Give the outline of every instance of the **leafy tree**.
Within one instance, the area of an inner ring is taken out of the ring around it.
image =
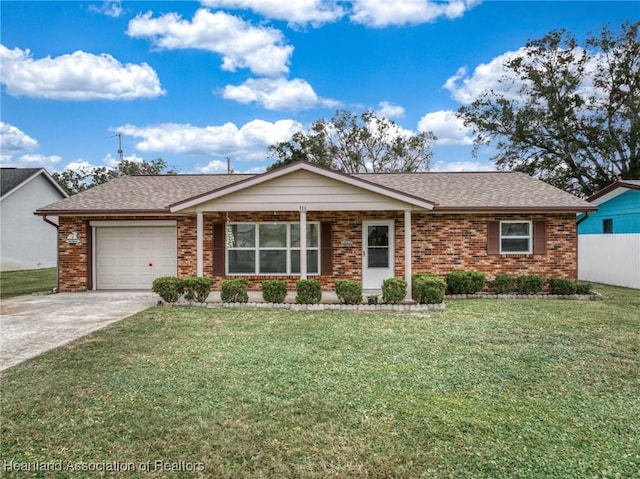
[[[163,159],[159,158],[149,162],[145,161],[139,162],[123,159],[116,167],[112,168],[103,166],[99,167],[84,167],[72,170],[68,169],[61,172],[56,172],[51,175],[61,187],[70,195],[78,193],[121,176],[168,174],[175,174],[176,170],[170,170],[166,171],[167,165]]]
[[[309,131],[295,133],[290,140],[269,146],[269,154],[278,160],[267,169],[271,170],[296,161],[303,160],[347,173],[424,171],[428,169],[432,153],[430,148],[436,137],[431,132],[413,133],[402,129],[394,122],[385,118],[378,118],[374,112],[368,111],[359,116],[344,110],[338,110],[330,121],[320,119],[313,123]]]
[[[501,81],[501,92],[491,90],[483,92],[474,102],[459,109],[457,114],[474,130],[476,147],[493,143],[497,150],[494,159],[498,167],[523,171],[580,196],[588,196],[619,178],[640,178],[640,58],[639,23],[632,24],[624,23],[616,37],[606,26],[598,36],[590,36],[581,47],[572,35],[563,30],[551,32],[541,39],[527,42],[524,54],[507,60],[504,65],[507,74]]]

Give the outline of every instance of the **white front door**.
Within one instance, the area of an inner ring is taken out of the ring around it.
[[[363,223],[363,240],[362,263],[363,279],[362,284],[364,292],[371,291],[380,291],[383,280],[394,276],[394,220],[365,220]]]

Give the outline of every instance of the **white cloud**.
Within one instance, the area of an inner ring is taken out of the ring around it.
[[[11,154],[35,151],[38,147],[38,142],[13,125],[0,121],[0,151],[4,154]]]
[[[309,83],[301,79],[288,80],[281,78],[267,78],[249,79],[239,86],[227,85],[222,92],[224,98],[236,101],[244,104],[254,102],[259,104],[265,108],[271,110],[298,111],[319,106],[336,107],[338,102],[318,97]]]
[[[222,69],[230,71],[234,71],[240,68],[247,68],[256,74],[267,76],[277,76],[288,72],[288,64],[294,47],[286,45],[282,32],[276,29],[264,27],[256,27],[239,18],[220,11],[213,13],[206,9],[198,9],[191,21],[183,20],[177,13],[170,13],[153,19],[151,12],[139,15],[129,22],[127,33],[130,37],[147,38],[158,48],[171,50],[176,49],[202,49],[223,55]]]
[[[124,12],[120,0],[105,0],[99,7],[93,4],[89,5],[89,10],[93,12],[97,13],[113,18],[119,18]]]
[[[103,162],[107,167],[112,168],[117,167],[120,163],[120,157],[116,158],[110,153],[103,158]],[[123,155],[123,160],[135,163],[141,163],[146,160],[135,154],[130,155]]]
[[[18,157],[17,162],[19,166],[30,167],[43,167],[49,169],[53,168],[57,164],[63,159],[59,156],[55,155],[49,156],[38,154],[26,154]]]
[[[199,127],[188,124],[179,124],[173,123],[153,125],[145,127],[139,127],[132,125],[125,125],[116,129],[119,133],[141,139],[135,147],[139,150],[145,152],[153,152],[200,155],[209,157],[220,158],[230,157],[234,160],[245,161],[257,161],[266,159],[268,146],[291,138],[294,133],[302,129],[302,125],[292,120],[279,120],[272,123],[261,120],[253,120],[239,127],[232,123],[216,126]]]
[[[386,27],[392,25],[398,25],[419,24],[431,22],[441,17],[450,18],[458,18],[481,1],[477,0],[451,0],[445,1],[423,0],[354,0],[351,5],[353,10],[350,18],[352,22],[372,27]]]
[[[294,1],[272,0],[201,0],[203,5],[213,8],[244,9],[251,10],[267,18],[287,21],[292,25],[303,25],[310,24],[314,26],[319,26],[325,23],[333,22],[338,20],[343,16],[344,12],[342,8],[333,1],[321,0],[298,0]]]
[[[435,172],[467,172],[490,171],[496,171],[495,165],[489,162],[475,161],[437,161],[431,165],[430,171]]]
[[[6,85],[7,91],[10,95],[62,100],[87,100],[96,99],[119,100],[130,100],[140,98],[154,98],[164,93],[155,71],[145,63],[139,65],[129,64],[123,65],[108,54],[96,55],[80,51],[54,58],[50,57],[34,60],[29,50],[14,49],[10,50],[0,44],[0,63],[2,74],[0,81]]]
[[[405,113],[404,107],[397,105],[391,103],[386,101],[379,102],[379,107],[376,113],[378,116],[391,119],[404,117]]]
[[[418,130],[422,132],[427,131],[433,132],[437,138],[436,145],[473,145],[473,135],[471,130],[465,126],[462,120],[456,116],[455,112],[448,110],[442,110],[440,111],[432,112],[425,115],[421,118],[418,124]]]

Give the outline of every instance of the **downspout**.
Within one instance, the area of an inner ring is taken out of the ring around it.
[[[49,224],[56,228],[57,232],[56,237],[56,259],[57,261],[59,257],[59,250],[58,239],[59,225],[47,218],[47,214],[42,216],[43,221],[44,221]],[[59,289],[59,269],[60,268],[56,267],[56,286],[53,291],[54,293],[58,293]]]
[[[587,211],[588,212],[584,212],[584,216],[583,216],[577,220],[576,225],[579,225],[589,217],[589,212]]]

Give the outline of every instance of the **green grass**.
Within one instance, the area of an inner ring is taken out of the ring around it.
[[[57,268],[45,268],[47,269],[28,270],[0,272],[0,298],[4,298],[17,296],[39,292],[51,292],[53,288],[57,285]]]
[[[640,296],[636,290],[597,286],[605,301],[466,300],[450,301],[446,311],[423,314],[379,314],[183,308],[153,308],[2,373],[2,437],[0,461],[62,465],[63,473],[41,473],[41,477],[90,477],[67,470],[68,462],[81,466],[115,461],[134,465],[126,477],[161,477],[160,471],[145,473],[140,465],[159,460],[184,469],[201,462],[204,472],[171,472],[168,477],[273,478],[634,478],[640,469]],[[6,477],[37,477],[37,473],[5,472]]]

